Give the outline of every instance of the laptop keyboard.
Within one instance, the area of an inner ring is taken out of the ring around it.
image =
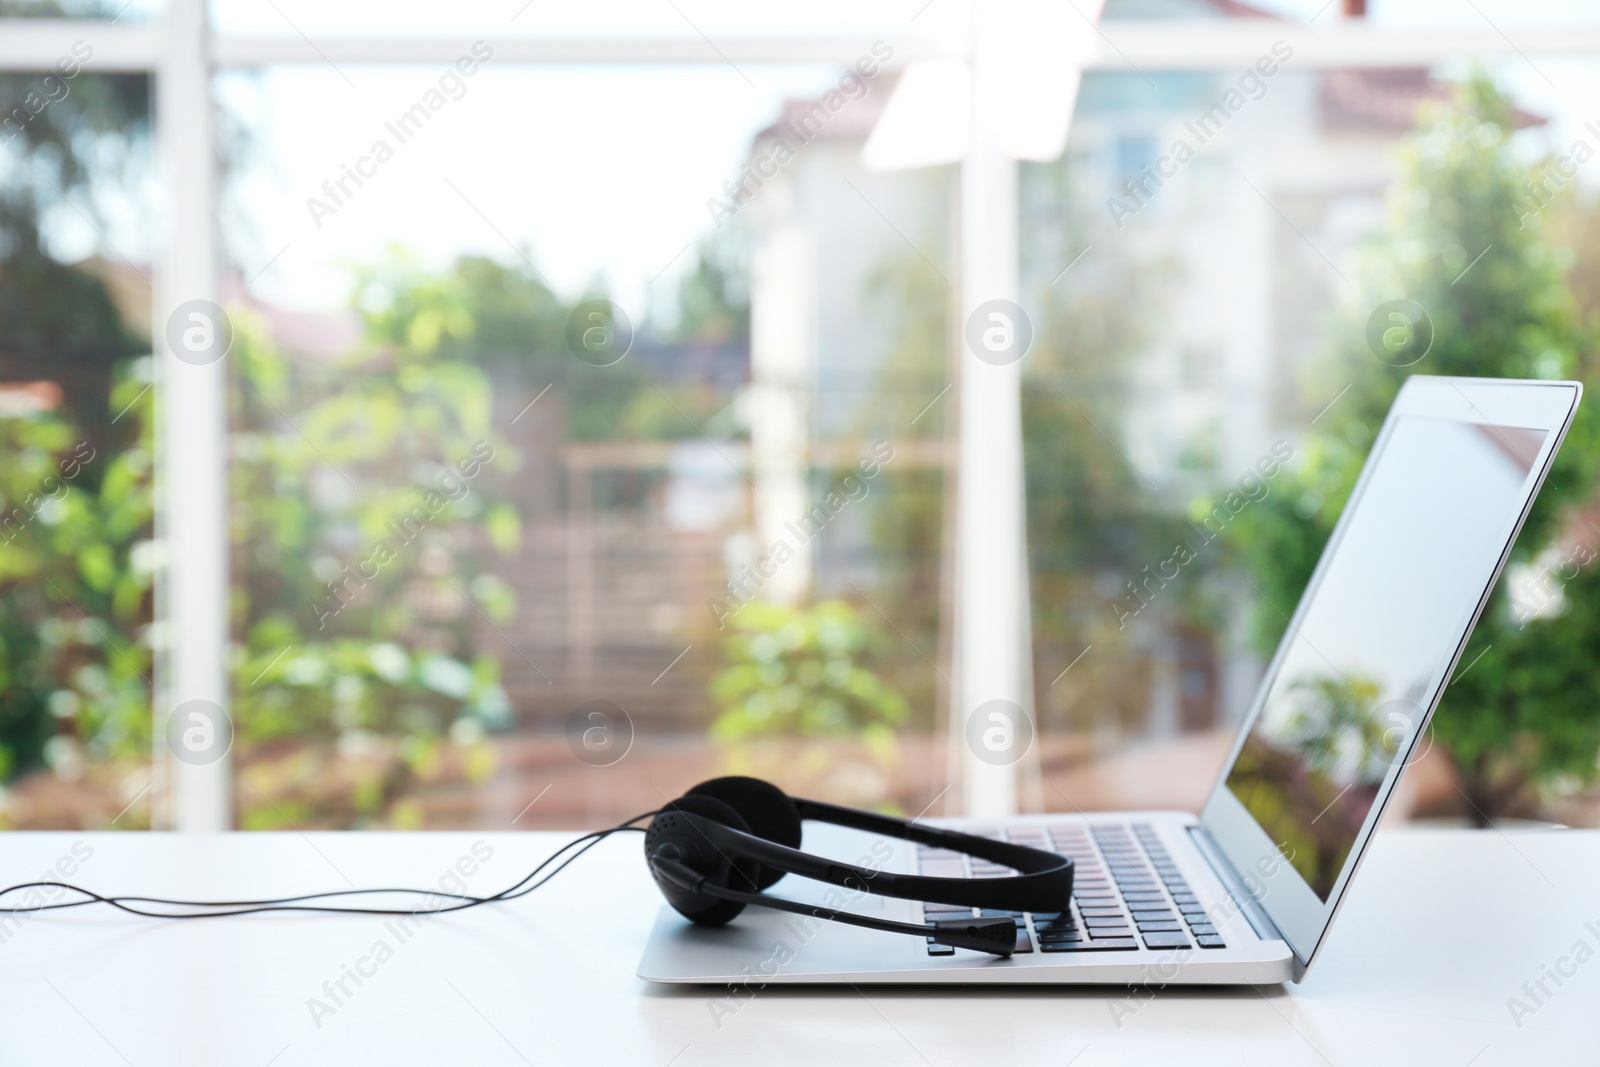
[[[1074,887],[1068,911],[1029,913],[983,909],[976,913],[983,917],[1012,917],[1019,927],[1016,953],[1047,952],[1094,953],[1154,949],[1222,949],[1226,945],[1150,823],[1102,824],[1065,823],[1028,825],[967,832],[1070,856],[1075,864]],[[919,873],[930,876],[983,878],[1016,875],[1011,868],[951,851],[918,846]],[[975,910],[951,905],[923,903],[924,919],[929,922],[973,915]],[[954,947],[928,943],[929,956],[954,955]]]

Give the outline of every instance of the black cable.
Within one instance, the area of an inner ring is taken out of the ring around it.
[[[197,901],[129,895],[105,896],[67,882],[45,881],[22,883],[0,889],[0,899],[28,888],[57,887],[81,894],[88,899],[23,907],[0,907],[0,914],[24,914],[104,903],[135,916],[166,919],[202,919],[281,911],[400,916],[448,913],[489,903],[514,900],[540,888],[587,851],[616,832],[646,832],[632,824],[655,814],[649,811],[610,828],[585,834],[563,845],[512,886],[491,896],[479,897],[443,890],[404,888],[380,888],[333,891],[259,900]],[[369,894],[406,894],[457,900],[461,903],[426,910],[308,905],[303,901]],[[196,908],[227,909],[182,913],[151,911],[129,906],[126,902]],[[534,881],[547,866],[581,843],[582,847],[564,859],[541,879]]]

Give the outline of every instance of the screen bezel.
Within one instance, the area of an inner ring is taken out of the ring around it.
[[[1506,562],[1517,536],[1569,427],[1582,392],[1581,383],[1435,377],[1416,375],[1405,381],[1385,421],[1239,729],[1227,759],[1201,815],[1201,825],[1289,945],[1296,958],[1296,981],[1308,969],[1321,945],[1402,772],[1425,731]],[[1545,430],[1545,439],[1509,520],[1499,533],[1500,550],[1492,572],[1463,620],[1453,656],[1433,679],[1421,723],[1407,741],[1405,755],[1388,771],[1325,903],[1282,856],[1275,844],[1228,788],[1227,779],[1254,724],[1261,713],[1292,636],[1298,630],[1399,418],[1417,416],[1473,423]]]

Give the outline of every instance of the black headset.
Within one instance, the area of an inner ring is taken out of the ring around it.
[[[1073,886],[1073,863],[1067,856],[816,801],[791,798],[770,783],[747,777],[722,777],[705,782],[658,810],[570,840],[515,884],[495,894],[480,897],[454,891],[407,888],[348,889],[268,899],[200,901],[127,895],[107,896],[70,884],[46,879],[0,888],[0,916],[105,904],[132,915],[165,919],[211,919],[265,912],[315,912],[375,915],[441,914],[516,899],[533,892],[602,840],[622,832],[644,832],[648,867],[671,906],[698,925],[723,925],[751,905],[878,930],[923,937],[931,942],[1007,956],[1014,951],[1018,930],[1014,918],[950,918],[923,925],[877,919],[833,908],[766,896],[762,891],[790,873],[859,892],[961,907],[1021,912],[1065,912]],[[826,859],[800,851],[802,821],[815,820],[966,854],[1017,870],[1015,876],[967,879],[896,874]],[[372,895],[422,897],[414,907],[332,905],[325,901]],[[74,899],[17,905],[3,904],[14,892],[48,888],[78,894]],[[653,820],[646,830],[632,825],[646,818]]]
[[[645,854],[651,873],[670,905],[696,925],[724,925],[751,905],[889,932],[908,934],[936,943],[1007,956],[1016,948],[1017,924],[1014,918],[949,918],[922,925],[877,919],[836,909],[769,896],[762,892],[789,873],[859,892],[932,903],[1018,912],[1059,912],[1068,910],[1074,872],[1071,858],[1032,848],[812,800],[793,798],[763,780],[734,776],[706,780],[655,813],[645,835]],[[953,878],[898,874],[825,859],[799,850],[804,820],[814,820],[965,854],[1015,869],[1017,875],[991,878]]]

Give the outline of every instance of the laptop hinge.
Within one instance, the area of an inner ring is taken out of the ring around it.
[[[1200,825],[1190,825],[1188,829],[1195,844],[1221,882],[1235,905],[1250,924],[1259,938],[1263,940],[1276,940],[1288,942],[1256,900],[1246,889],[1242,880],[1209,833]]]

